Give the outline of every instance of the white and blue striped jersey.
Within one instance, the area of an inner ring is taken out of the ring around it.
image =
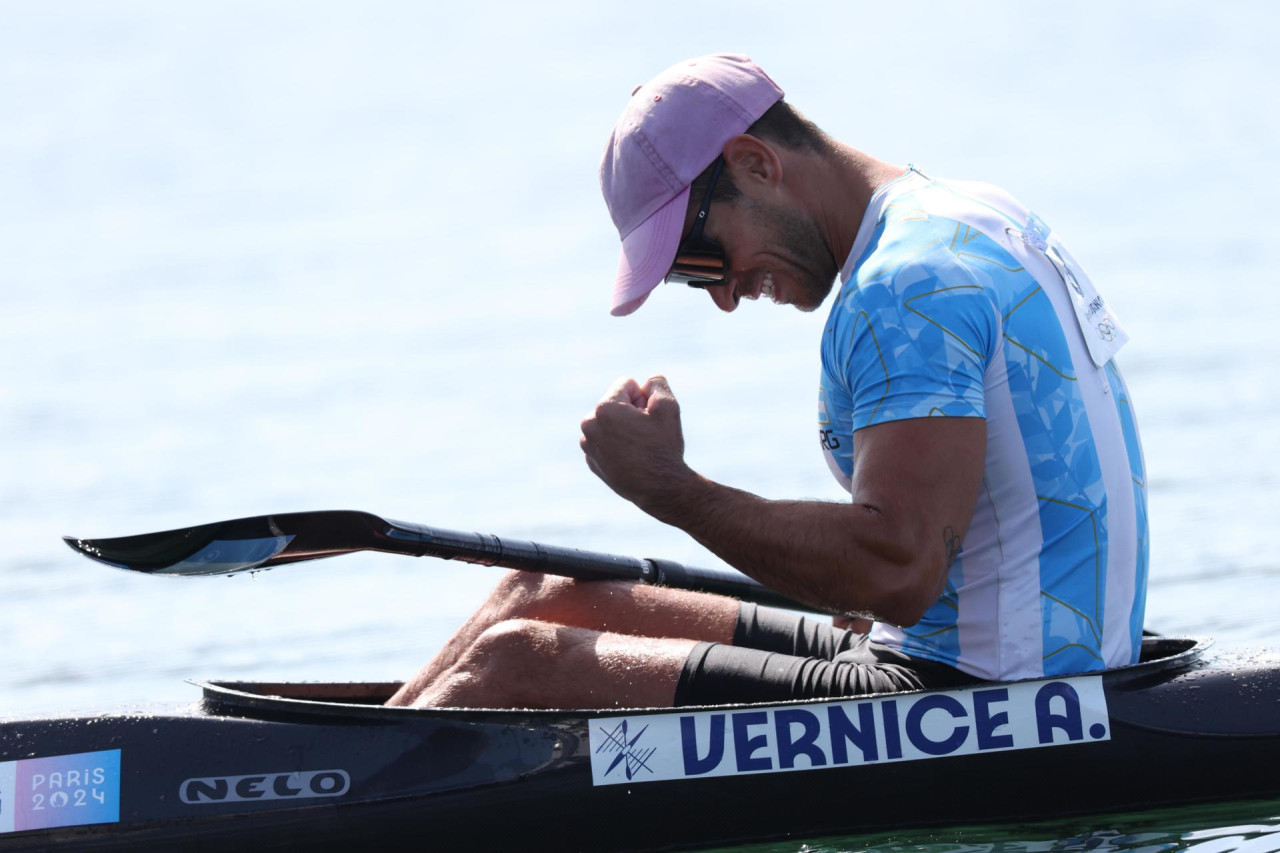
[[[1088,671],[1137,661],[1146,596],[1147,528],[1144,462],[1129,394],[1111,356],[1127,338],[1090,281],[1045,223],[1003,191],[986,184],[936,181],[913,169],[875,193],[864,218],[824,332],[819,417],[823,445],[833,473],[849,489],[857,430],[879,423],[922,417],[984,417],[988,423],[985,469],[974,516],[940,598],[916,625],[904,628],[876,622],[871,638],[913,656],[944,662],[982,678],[1005,680]]]

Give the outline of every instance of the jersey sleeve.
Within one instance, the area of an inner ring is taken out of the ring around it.
[[[843,363],[834,364],[851,400],[853,431],[882,422],[927,417],[986,417],[984,386],[986,370],[995,352],[1000,333],[1000,316],[991,295],[972,271],[949,251],[924,251],[842,291]]]

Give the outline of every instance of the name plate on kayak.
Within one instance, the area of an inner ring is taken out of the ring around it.
[[[1101,676],[1078,677],[853,700],[717,711],[707,710],[591,719],[589,726],[593,784],[598,786],[877,764],[1109,740],[1109,719]]]
[[[120,752],[112,750],[0,762],[0,833],[115,822],[119,822]]]

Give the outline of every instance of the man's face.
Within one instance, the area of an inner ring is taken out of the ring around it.
[[[819,307],[831,290],[839,270],[815,223],[801,211],[774,200],[764,200],[745,193],[733,201],[712,203],[703,233],[724,247],[727,267],[726,283],[705,288],[717,306],[726,311],[734,311],[741,299],[771,298],[778,304],[792,305],[803,311],[812,311]],[[685,234],[693,227],[691,216]]]

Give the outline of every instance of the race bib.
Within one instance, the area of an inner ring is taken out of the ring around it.
[[[1129,339],[1114,312],[1107,304],[1088,276],[1061,243],[1051,235],[1051,229],[1033,212],[1022,232],[1009,228],[1010,233],[1018,234],[1025,244],[1045,257],[1058,273],[1072,302],[1075,314],[1092,360],[1098,368],[1110,361]]]

